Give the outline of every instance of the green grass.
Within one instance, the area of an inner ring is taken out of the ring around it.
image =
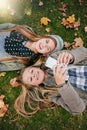
[[[82,38],[84,42],[84,46],[86,46],[87,48],[87,33],[84,32],[84,27],[87,26],[87,0],[83,0],[83,5],[81,6],[79,5],[78,0],[62,0],[64,1],[58,0],[43,0],[44,5],[42,7],[38,6],[39,0],[32,0],[32,3],[28,2],[31,0],[14,0],[16,1],[9,0],[12,7],[12,8],[16,10],[16,14],[12,16],[8,14],[10,13],[4,10],[4,12],[0,11],[0,19],[0,23],[9,22],[15,23],[18,24],[26,24],[33,28],[38,34],[56,34],[60,35],[64,40],[64,41],[71,42],[75,39],[74,33],[77,32],[78,35],[75,37],[80,37]],[[54,108],[56,109],[50,110],[46,110],[37,112],[34,116],[29,118],[30,119],[26,119],[20,116],[18,117],[13,107],[15,99],[16,99],[20,92],[21,88],[12,88],[9,84],[10,79],[18,74],[15,72],[8,72],[5,77],[0,77],[0,94],[4,94],[6,96],[5,99],[5,103],[9,103],[9,108],[6,114],[3,118],[0,118],[0,130],[48,130],[87,130],[87,110],[82,113],[82,114],[77,116],[73,116],[61,108],[59,107]],[[62,13],[63,12],[58,11],[58,8],[61,7],[61,2],[62,2],[66,3],[67,7],[67,11],[66,12],[67,16],[69,16],[73,14],[75,14],[76,19],[80,18],[81,20],[81,24],[78,31],[76,31],[72,29],[67,29],[61,25],[61,19],[63,18]],[[40,24],[40,19],[43,17],[48,17],[52,21],[46,26],[50,28],[50,32],[48,33],[45,30],[46,27]],[[27,16],[24,12],[25,9],[29,11],[32,14]],[[2,16],[1,14],[2,12],[3,14]],[[18,120],[13,120],[16,119]]]

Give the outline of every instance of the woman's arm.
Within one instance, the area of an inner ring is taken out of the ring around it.
[[[50,56],[54,57],[53,58],[57,59],[59,63],[68,63],[66,64],[71,63],[76,64],[84,60],[87,60],[87,48],[83,47],[79,47],[71,50],[65,50],[58,52],[56,52]]]
[[[70,85],[72,84],[66,83],[65,84],[66,71],[64,71],[64,67],[60,66],[54,66],[53,70],[54,76],[57,86],[56,86],[58,90],[59,95],[60,93],[60,98],[57,97],[57,96],[54,98],[52,98],[52,101],[59,105],[60,105],[65,109],[71,113],[74,114],[78,114],[84,111],[85,109],[85,104],[83,100],[79,97],[78,93],[74,90],[73,86]]]
[[[13,27],[17,25],[16,24],[10,23],[4,23],[0,24],[0,30],[5,30]]]
[[[66,84],[64,84],[64,86],[60,88],[58,88],[58,91],[61,96],[61,98],[62,99],[56,100],[56,104],[57,103],[59,102],[61,106],[70,112],[70,113],[75,114],[73,115],[79,114],[85,110],[85,104],[83,100],[79,97],[78,93],[74,90],[73,86],[72,86],[68,83]],[[61,103],[60,101],[61,100]]]
[[[73,65],[74,64],[76,64],[84,60],[87,60],[87,48],[83,47],[79,47],[75,49],[73,49],[69,52],[73,55],[74,59]]]

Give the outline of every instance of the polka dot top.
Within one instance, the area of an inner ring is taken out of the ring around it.
[[[11,30],[10,36],[5,38],[5,46],[4,47],[6,52],[11,55],[15,56],[26,57],[33,57],[31,56],[35,57],[33,56],[38,55],[36,54],[29,49],[30,48],[25,47],[26,42],[30,40],[28,39],[22,35],[22,34],[15,30],[13,30],[12,32]]]

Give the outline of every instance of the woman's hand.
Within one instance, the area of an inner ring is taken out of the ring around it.
[[[62,64],[58,65],[55,65],[53,68],[53,72],[55,80],[57,85],[60,85],[65,83],[66,73],[66,66]]]
[[[72,62],[74,59],[73,55],[70,53],[66,51],[67,52],[61,52],[58,57],[57,60],[59,64],[64,63],[65,64],[69,64],[71,60]]]

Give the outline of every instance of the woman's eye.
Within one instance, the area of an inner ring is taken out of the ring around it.
[[[49,40],[46,40],[46,43],[49,43]]]
[[[33,72],[33,70],[31,70],[31,75]]]
[[[32,77],[31,76],[30,81],[32,81]]]

